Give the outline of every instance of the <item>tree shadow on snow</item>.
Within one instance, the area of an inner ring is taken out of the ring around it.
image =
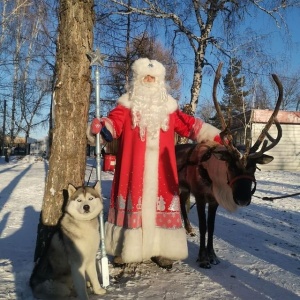
[[[34,210],[32,206],[25,207],[22,224],[20,228],[10,235],[0,239],[0,256],[3,261],[1,268],[11,265],[12,268],[7,270],[8,274],[11,273],[11,277],[16,288],[17,294],[17,299],[33,299],[29,285],[29,279],[33,266],[33,258],[36,239],[36,230],[39,218],[39,212]],[[7,223],[8,218],[11,213],[7,213],[2,219],[0,223],[0,234],[3,231]]]
[[[273,299],[283,299],[281,297],[283,294],[285,299],[294,300],[299,299],[297,295],[287,289],[277,285],[275,281],[272,282],[259,277],[259,269],[257,268],[254,273],[246,271],[231,263],[223,259],[220,259],[220,264],[214,266],[210,269],[203,269],[199,267],[195,258],[189,257],[186,261],[189,265],[191,267],[210,279],[212,283],[212,287],[209,294],[214,297],[213,289],[216,289],[216,288],[215,283],[219,284],[222,288],[230,293],[233,298],[237,297],[237,299],[249,300],[256,299],[262,300]],[[197,245],[189,242],[189,251],[192,253],[198,250]],[[205,291],[202,292],[205,297],[205,292],[211,288],[205,284]],[[216,296],[221,294],[220,293],[216,290]],[[277,277],[275,273],[273,277]]]
[[[261,207],[255,208],[251,203],[252,207],[250,211],[245,208],[240,208],[243,212],[231,219],[232,215],[222,210],[218,212],[216,218],[215,241],[215,250],[219,258],[224,256],[222,253],[222,249],[218,249],[218,239],[222,239],[238,251],[242,250],[245,253],[257,258],[255,266],[249,265],[249,271],[242,269],[230,262],[222,259],[220,264],[214,266],[210,269],[201,269],[196,261],[199,248],[198,240],[196,243],[189,241],[189,257],[186,262],[196,270],[209,277],[212,281],[218,283],[233,294],[241,299],[279,299],[280,295],[284,295],[285,299],[298,299],[297,295],[290,291],[276,284],[276,274],[273,274],[274,278],[274,282],[263,279],[263,272],[273,272],[266,269],[264,265],[259,269],[259,260],[262,260],[281,269],[280,272],[289,272],[299,276],[299,267],[297,263],[298,248],[296,235],[298,236],[297,229],[290,228],[290,224],[283,222],[278,216],[278,219],[270,218],[266,221],[266,213],[270,212],[269,216],[274,216],[274,212],[269,207],[262,211]],[[245,220],[260,227],[245,225]],[[190,219],[196,221],[196,213],[194,211]],[[296,214],[291,217],[296,226],[297,220]],[[199,221],[197,221],[192,225],[196,229]],[[281,254],[277,252],[276,247],[281,248]],[[225,255],[229,256],[228,249]],[[282,286],[287,283],[282,282]],[[281,218],[286,218],[281,215]]]
[[[31,168],[33,166],[29,165],[28,167],[21,172],[20,173],[18,176],[14,177],[14,179],[1,191],[0,202],[0,213],[2,209],[2,208],[9,199],[9,195],[12,194],[13,191],[16,187],[19,182],[26,174]],[[8,195],[7,197],[5,196]]]
[[[6,172],[17,167],[19,165],[8,165],[6,168],[1,170],[0,173],[1,174]]]
[[[267,227],[264,223],[265,221],[262,215],[260,218],[256,217],[255,223],[263,226],[263,231],[238,221],[237,219],[233,220],[227,218],[219,215],[217,219],[215,234],[216,236],[232,245],[232,246],[242,250],[258,258],[276,266],[281,269],[295,274],[299,276],[299,268],[297,271],[295,263],[297,259],[294,254],[299,251],[299,246],[296,245],[297,238],[293,237],[295,231],[289,227],[281,228],[277,225],[278,234],[273,232],[273,227],[268,233],[268,228],[276,225],[274,224]],[[284,236],[283,232],[287,232],[287,230],[291,231],[286,234],[286,236],[291,235],[292,238],[281,238],[279,232]],[[281,248],[281,252],[285,252],[280,254],[274,249],[278,247]],[[279,223],[278,219],[273,221]],[[280,260],[277,259],[279,255]]]

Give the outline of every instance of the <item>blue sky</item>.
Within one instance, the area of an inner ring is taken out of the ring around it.
[[[286,22],[288,27],[287,31],[282,27],[278,28],[274,25],[274,21],[270,18],[268,18],[265,14],[258,20],[257,24],[258,30],[268,33],[269,32],[272,37],[272,42],[267,49],[269,48],[270,53],[278,57],[278,61],[283,58],[287,59],[286,60],[286,66],[291,70],[295,71],[299,70],[300,66],[300,36],[299,32],[300,24],[300,9],[293,9],[288,12],[286,16]],[[284,67],[284,64],[278,66],[277,72],[280,73],[280,67]]]
[[[269,83],[270,73],[276,73],[279,77],[287,77],[292,76],[298,71],[300,74],[300,36],[299,32],[300,24],[300,8],[297,9],[290,9],[285,17],[287,29],[284,26],[278,27],[272,18],[264,13],[258,13],[254,18],[254,15],[248,17],[240,28],[240,34],[246,39],[247,28],[256,31],[258,40],[261,39],[264,49],[263,49],[269,58],[273,58],[273,62],[272,67],[265,69],[255,61],[255,54],[253,51],[253,58],[249,55],[249,62],[252,58],[254,62],[253,68],[256,68],[257,80],[262,80]],[[192,79],[193,67],[193,61],[186,60],[185,68],[183,71],[183,90],[182,99],[190,100],[190,88]],[[199,99],[200,107],[202,99],[211,99],[213,79],[213,75],[203,74],[203,82]],[[220,94],[219,99],[221,99],[222,89],[220,85],[218,90]],[[226,66],[223,66],[222,74],[226,74]],[[215,63],[217,66],[217,61]]]
[[[252,17],[249,16],[249,20],[246,20],[242,29],[243,30],[248,27],[254,29],[259,35],[264,34],[268,36],[268,42],[264,43],[265,50],[268,54],[276,59],[276,64],[270,73],[276,73],[279,77],[293,75],[296,71],[300,71],[300,36],[299,32],[300,24],[300,9],[290,9],[285,17],[288,28],[286,31],[283,27],[279,28],[276,26],[273,19],[263,13],[258,14],[254,22]],[[183,80],[182,89],[182,102],[189,102],[190,98],[190,89],[193,71],[193,60],[191,55],[190,60],[186,59],[184,64],[179,68],[182,73]],[[211,99],[213,77],[204,74],[203,79],[203,83],[199,103],[203,99]],[[47,129],[40,129],[37,131],[31,133],[31,137],[37,138],[41,138],[47,135]],[[270,75],[262,71],[259,77],[267,77]],[[190,51],[188,47],[183,51],[187,52]],[[227,70],[224,68],[222,73],[224,74]]]

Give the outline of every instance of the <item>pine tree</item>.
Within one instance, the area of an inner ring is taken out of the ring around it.
[[[241,60],[233,58],[230,61],[230,65],[228,71],[223,80],[224,86],[224,92],[223,101],[221,102],[221,106],[223,110],[228,110],[234,115],[244,112],[247,108],[247,102],[246,97],[250,92],[244,90],[245,84],[245,77],[240,75],[242,64]]]

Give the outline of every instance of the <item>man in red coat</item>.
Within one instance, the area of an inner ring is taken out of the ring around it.
[[[220,141],[219,130],[197,118],[183,113],[179,110],[177,101],[168,94],[165,83],[165,68],[159,61],[142,58],[135,61],[132,66],[133,76],[131,85],[126,93],[118,99],[116,108],[111,111],[107,117],[99,119],[94,119],[88,131],[88,137],[91,141],[104,125],[111,133],[113,137],[119,139],[119,146],[117,156],[108,217],[105,230],[105,244],[107,253],[114,256],[115,263],[129,263],[146,261],[151,259],[163,268],[171,268],[173,261],[185,259],[188,255],[186,233],[182,223],[179,198],[179,192],[174,143],[175,139],[175,133],[195,141],[213,140]]]

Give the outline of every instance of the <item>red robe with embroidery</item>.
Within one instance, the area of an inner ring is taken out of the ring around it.
[[[117,107],[111,111],[107,118],[102,119],[115,138],[119,138],[119,146],[116,161],[115,173],[112,188],[108,219],[106,226],[105,243],[108,254],[121,257],[125,263],[146,261],[155,256],[162,256],[174,260],[184,259],[188,256],[186,236],[181,217],[179,197],[179,192],[174,143],[175,139],[175,132],[182,136],[199,141],[208,139],[212,141],[219,132],[216,128],[178,110],[177,101],[168,95],[167,107],[169,115],[169,127],[167,131],[160,130],[157,138],[147,138],[146,132],[145,141],[141,140],[138,126],[133,129],[131,116],[130,103],[126,94],[119,99]]]

